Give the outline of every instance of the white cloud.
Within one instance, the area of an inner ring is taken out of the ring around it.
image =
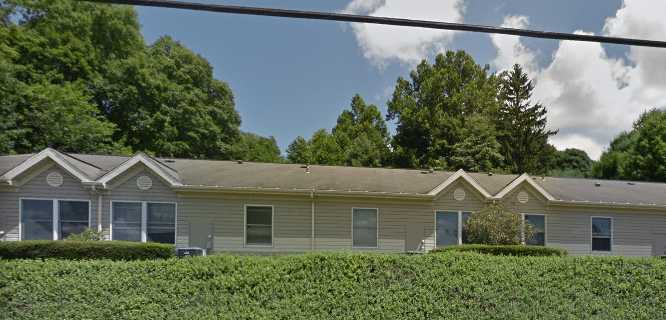
[[[535,54],[527,48],[520,42],[520,38],[516,36],[511,36],[492,34],[490,36],[493,43],[498,49],[498,53],[492,64],[497,70],[502,71],[510,68],[516,63],[521,64],[526,72],[532,77],[536,71]],[[502,27],[522,29],[528,26],[529,22],[528,18],[524,16],[507,16],[504,20]]]
[[[427,57],[428,53],[443,51],[452,40],[454,32],[449,31],[368,24],[352,23],[352,29],[365,57],[377,66],[383,66],[389,61],[394,60],[404,63],[413,64]],[[449,22],[463,22],[464,5],[463,0],[426,0],[416,1],[394,0],[353,0],[344,11],[350,13],[378,16],[442,21]]]
[[[633,122],[642,112],[650,108],[666,106],[666,59],[665,50],[632,47],[627,60],[609,58],[601,44],[562,41],[554,53],[552,63],[541,69],[535,69],[533,74],[536,84],[533,99],[546,105],[549,110],[549,127],[561,130],[551,141],[558,148],[574,147],[583,149],[593,158],[598,158],[603,150],[614,137],[621,132],[630,129]],[[666,2],[657,2],[645,0],[625,0],[624,6],[616,12],[616,16],[607,19],[604,28],[607,35],[657,39],[666,32],[666,21],[662,17],[666,9]],[[491,39],[499,52],[493,64],[502,69],[515,62],[536,65],[535,54],[525,47],[514,37],[495,35]],[[505,24],[528,21],[518,17],[507,17]]]

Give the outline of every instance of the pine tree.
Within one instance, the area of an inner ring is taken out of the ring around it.
[[[547,111],[545,107],[538,103],[533,104],[531,100],[534,85],[520,65],[516,64],[511,70],[501,74],[500,79],[499,97],[501,103],[498,113],[497,120],[498,140],[501,146],[501,151],[505,159],[506,170],[516,173],[542,173],[547,169],[539,163],[543,153],[548,150],[548,138],[558,132],[546,129],[547,121],[546,117]]]

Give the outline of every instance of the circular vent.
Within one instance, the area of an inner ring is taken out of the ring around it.
[[[141,190],[147,190],[151,188],[153,183],[151,178],[147,176],[141,176],[137,178],[137,187]]]
[[[454,199],[458,201],[461,201],[465,199],[466,195],[466,193],[464,189],[458,188],[454,191],[453,195]]]
[[[54,187],[60,187],[63,183],[63,177],[60,173],[56,172],[50,172],[46,177],[46,181],[49,186]]]
[[[519,192],[517,196],[517,200],[521,203],[527,203],[529,200],[529,196],[527,192],[522,191],[520,192]]]

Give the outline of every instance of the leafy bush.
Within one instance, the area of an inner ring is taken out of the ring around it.
[[[563,256],[567,255],[567,250],[549,247],[537,246],[511,245],[489,245],[469,244],[471,245],[448,246],[431,251],[431,253],[448,252],[474,252],[486,254],[497,255],[520,256]]]
[[[47,258],[70,259],[78,260],[83,259],[139,260],[166,258],[174,256],[174,247],[170,245],[154,243],[143,243],[119,241],[61,241],[39,240],[32,240],[30,241],[0,242],[0,258],[7,259],[42,259]]]
[[[529,224],[524,224],[520,215],[509,210],[498,204],[490,204],[483,209],[477,212],[472,213],[465,223],[465,227],[467,231],[467,238],[471,243],[484,244],[490,244],[515,245],[520,244],[523,240],[523,235],[526,239],[530,239],[534,234],[534,228]]]
[[[123,262],[113,261],[18,260],[0,261],[0,309],[4,318],[13,319],[390,319],[663,319],[666,312],[666,261],[658,259],[636,259],[605,257],[516,257],[450,252],[416,256],[368,254],[315,254],[267,257],[226,255],[180,259]]]
[[[72,234],[68,236],[65,240],[72,241],[99,241],[103,240],[103,233],[100,231],[96,231],[92,229],[88,228],[87,227],[84,231],[78,234]]]

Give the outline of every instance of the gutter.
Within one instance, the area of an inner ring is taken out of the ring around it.
[[[324,190],[316,190],[311,188],[305,189],[286,189],[274,188],[240,187],[214,186],[181,185],[183,186],[173,186],[173,190],[184,192],[216,192],[239,193],[270,194],[280,194],[310,196],[313,190],[320,195],[360,197],[369,197],[395,199],[395,198],[421,200],[431,200],[436,197],[426,194],[389,193],[387,192],[353,191]]]

